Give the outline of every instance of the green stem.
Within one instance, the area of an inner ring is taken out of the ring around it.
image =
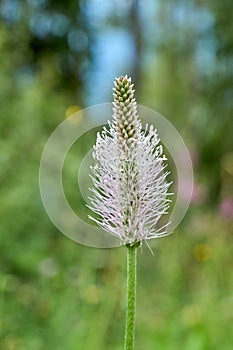
[[[135,322],[136,300],[136,256],[137,248],[138,244],[137,243],[133,245],[126,244],[127,250],[127,287],[126,310],[126,318],[125,339],[125,350],[133,350],[134,346],[135,330]]]

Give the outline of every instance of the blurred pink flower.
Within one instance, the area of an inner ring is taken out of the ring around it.
[[[201,184],[194,182],[193,186],[193,190],[191,202],[195,204],[199,204],[204,202],[207,196],[207,191],[206,187]]]
[[[233,219],[233,197],[226,197],[220,204],[220,212],[223,217],[229,220]]]

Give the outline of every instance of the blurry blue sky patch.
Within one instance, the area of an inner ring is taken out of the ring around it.
[[[69,20],[65,15],[57,13],[51,14],[47,14],[44,12],[37,12],[33,13],[30,19],[29,25],[32,32],[35,36],[43,38],[49,34],[52,34],[56,36],[61,36],[65,35],[68,30],[70,21]]]
[[[70,49],[76,52],[79,52],[86,49],[88,45],[88,38],[84,31],[77,29],[73,29],[69,32],[68,37],[68,41]]]
[[[0,11],[1,17],[5,20],[9,22],[17,22],[20,18],[22,14],[22,7],[19,2],[20,1],[14,0],[2,0],[0,4]]]
[[[98,34],[96,45],[94,50],[96,59],[94,63],[93,69],[88,78],[89,96],[88,103],[89,105],[107,102],[111,99],[110,91],[111,94],[112,88],[112,82],[117,75],[127,74],[134,57],[134,52],[133,39],[128,31],[120,28],[115,28]]]

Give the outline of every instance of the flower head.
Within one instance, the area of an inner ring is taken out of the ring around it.
[[[97,138],[93,153],[95,164],[91,169],[92,173],[91,177],[94,186],[91,190],[92,194],[90,208],[100,217],[96,218],[90,217],[101,227],[119,238],[123,244],[132,244],[167,234],[165,226],[158,228],[158,222],[162,215],[167,213],[170,201],[167,197],[170,184],[166,180],[168,172],[164,172],[165,166],[162,160],[166,160],[155,129],[151,125],[143,130],[137,111],[137,106],[131,81],[127,76],[116,77],[113,98],[113,119],[109,124],[109,129],[104,128],[102,132],[97,134]]]

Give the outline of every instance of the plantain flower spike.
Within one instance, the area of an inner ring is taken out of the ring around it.
[[[127,75],[115,79],[113,91],[113,119],[109,123],[109,128],[104,128],[102,132],[97,134],[96,144],[93,149],[93,156],[95,164],[91,169],[91,177],[93,185],[90,198],[91,203],[89,207],[98,217],[88,216],[105,230],[119,238],[123,245],[138,245],[147,240],[165,235],[168,223],[158,229],[158,222],[163,214],[166,214],[171,202],[168,198],[168,189],[171,183],[166,182],[166,178],[169,172],[163,172],[166,166],[163,161],[167,159],[163,154],[163,150],[156,132],[152,125],[143,129],[137,111],[137,104],[134,95],[133,85]]]

